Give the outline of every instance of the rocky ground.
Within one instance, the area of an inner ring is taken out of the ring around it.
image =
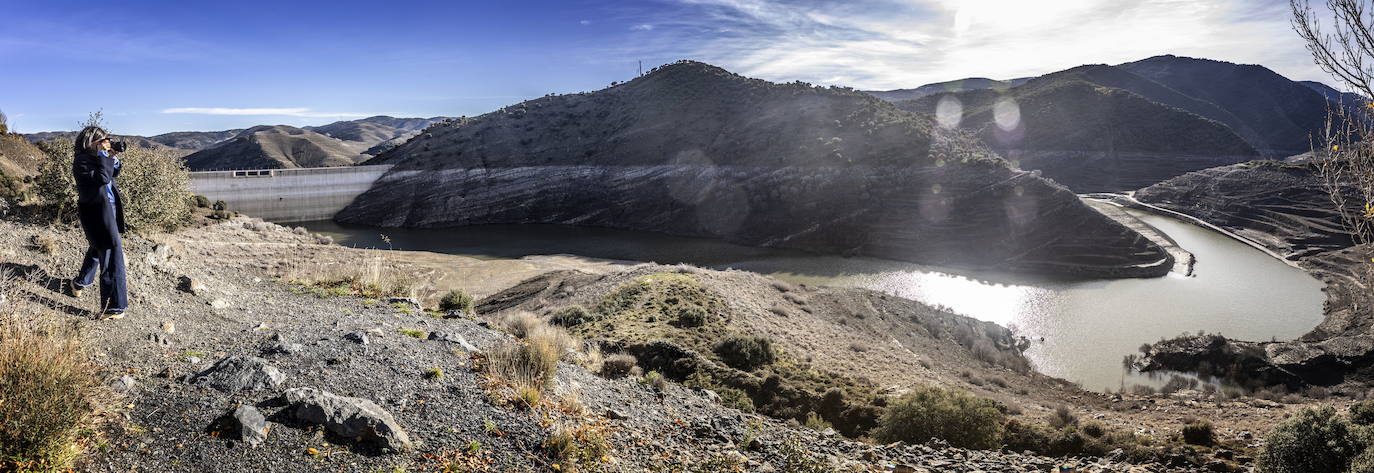
[[[76,327],[119,395],[103,442],[81,465],[84,471],[395,471],[463,462],[476,471],[552,471],[553,460],[542,445],[553,429],[575,426],[604,432],[611,449],[593,464],[605,471],[667,471],[708,460],[738,457],[747,471],[785,471],[815,460],[839,471],[1043,471],[1057,463],[1075,463],[1085,471],[1184,471],[1189,468],[1127,464],[1098,458],[1049,458],[1009,452],[962,450],[935,444],[911,446],[861,442],[721,406],[709,392],[670,383],[660,389],[627,378],[606,380],[571,362],[561,365],[552,396],[532,411],[512,407],[486,387],[472,357],[512,338],[479,320],[439,318],[412,305],[311,291],[281,279],[335,265],[365,266],[380,256],[382,266],[443,283],[415,286],[425,307],[431,290],[462,285],[480,296],[496,294],[531,275],[580,274],[584,283],[572,288],[573,297],[589,298],[629,277],[678,268],[551,257],[484,262],[455,256],[350,249],[261,221],[239,219],[169,234],[127,239],[132,307],[124,320],[94,320],[94,290],[75,300],[61,293],[59,282],[76,267],[82,243],[78,232],[0,221],[0,267],[24,281],[5,289],[11,304],[35,302],[55,309],[63,323]],[[742,329],[770,334],[790,353],[808,353],[814,365],[854,373],[895,392],[922,383],[957,386],[1016,406],[1027,420],[1047,417],[1054,406],[1067,405],[1081,418],[1165,439],[1189,418],[1210,418],[1227,447],[1215,451],[1245,469],[1257,436],[1295,406],[1182,392],[1171,396],[1103,395],[1079,390],[1058,380],[977,360],[955,341],[900,333],[913,327],[896,316],[914,303],[861,290],[799,287],[790,294],[810,308],[791,307],[778,282],[754,274],[685,268],[731,297]],[[348,415],[386,427],[349,430]],[[245,436],[242,425],[269,427],[259,445],[252,434]],[[927,308],[912,317],[957,317]],[[518,303],[549,302],[540,295]]]

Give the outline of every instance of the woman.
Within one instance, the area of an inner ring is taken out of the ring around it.
[[[100,278],[101,311],[104,319],[122,319],[128,304],[124,260],[121,235],[125,230],[122,200],[116,181],[122,167],[108,134],[103,128],[88,126],[81,131],[76,138],[73,170],[78,198],[78,216],[89,245],[78,276],[71,281],[71,295],[79,297],[82,289],[93,284],[98,272]]]

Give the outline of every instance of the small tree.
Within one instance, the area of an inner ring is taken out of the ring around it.
[[[0,110],[0,134],[4,134],[9,132],[8,118],[7,117],[3,110]]]

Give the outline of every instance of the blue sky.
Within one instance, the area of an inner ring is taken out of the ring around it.
[[[71,129],[91,111],[102,110],[115,133],[148,135],[179,130],[218,130],[262,124],[312,125],[379,114],[399,116],[475,115],[543,94],[593,90],[634,77],[638,60],[646,68],[680,59],[703,60],[746,75],[772,80],[846,85],[864,89],[892,89],[972,76],[1008,78],[1040,74],[1088,63],[1119,63],[1167,53],[1265,65],[1291,78],[1330,81],[1315,67],[1288,25],[1286,0],[850,0],[735,0],[351,2],[59,2],[5,1],[0,52],[0,108],[19,132]]]

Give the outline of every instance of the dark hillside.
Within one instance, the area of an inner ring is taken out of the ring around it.
[[[1262,66],[1256,65],[1240,65],[1227,62],[1165,55],[1119,65],[1123,69],[1159,83],[1188,96],[1211,103],[1228,112],[1230,116],[1217,115],[1208,110],[1188,108],[1192,112],[1225,123],[1268,157],[1283,157],[1310,151],[1309,134],[1322,128],[1325,122],[1327,100],[1319,93],[1308,86],[1288,79]]]
[[[1079,192],[1118,191],[1141,187],[1190,171],[1257,158],[1257,152],[1225,125],[1178,108],[1210,106],[1148,80],[1110,66],[1084,66],[1039,77],[1004,92],[981,90],[931,96],[898,104],[902,109],[933,114],[940,100],[951,96],[962,104],[964,114],[959,126],[978,135],[984,143],[1025,169],[1035,169]],[[1016,127],[1006,131],[996,123],[995,105],[1001,100],[1010,100],[1020,112]]]
[[[343,222],[387,226],[440,227],[492,223],[567,223],[722,238],[744,244],[880,256],[928,263],[1079,274],[1156,274],[1164,257],[1161,249],[1080,203],[1071,192],[1024,172],[1016,171],[964,133],[938,131],[930,116],[905,112],[868,94],[841,88],[820,88],[801,83],[779,84],[747,78],[704,63],[682,62],[663,67],[627,83],[596,92],[538,98],[477,117],[432,127],[416,138],[370,161],[397,166],[335,218]]]

